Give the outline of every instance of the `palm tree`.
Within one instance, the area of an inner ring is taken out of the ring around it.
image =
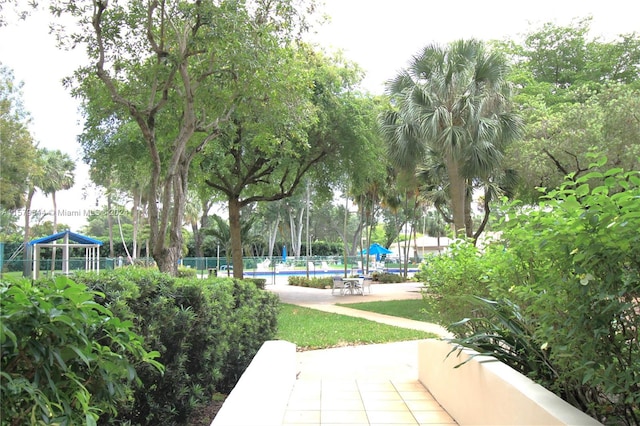
[[[43,149],[44,161],[44,167],[46,179],[43,182],[42,191],[47,195],[51,194],[53,205],[53,234],[57,233],[57,213],[56,192],[62,190],[68,190],[74,185],[74,176],[75,164],[68,154],[64,153],[59,150],[51,150]],[[52,253],[52,259],[51,270],[55,270],[56,251],[54,246]]]
[[[471,189],[475,182],[489,180],[500,167],[505,147],[520,136],[523,127],[520,118],[509,111],[510,103],[510,86],[505,79],[507,72],[506,61],[499,55],[485,50],[483,43],[476,40],[459,40],[445,48],[435,45],[429,45],[409,63],[409,67],[388,83],[386,88],[395,108],[382,114],[380,118],[382,133],[388,144],[388,151],[391,161],[397,166],[414,170],[430,156],[436,156],[444,167],[447,179],[442,184],[447,190],[455,235],[473,237],[470,220]]]
[[[53,232],[57,233],[57,213],[56,192],[62,190],[68,190],[74,185],[74,176],[75,164],[68,154],[64,153],[59,150],[50,150],[44,149],[45,172],[46,178],[41,189],[47,195],[52,196],[54,218],[53,225]]]

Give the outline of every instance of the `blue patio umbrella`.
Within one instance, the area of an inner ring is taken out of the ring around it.
[[[283,245],[282,250],[282,261],[285,262],[286,262],[287,254],[287,250],[286,245]]]
[[[376,261],[380,261],[380,255],[383,254],[389,254],[393,253],[392,251],[384,247],[377,243],[373,243],[367,250],[363,250],[363,254],[374,255],[376,256]]]

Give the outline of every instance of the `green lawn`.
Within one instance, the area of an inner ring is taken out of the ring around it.
[[[431,338],[436,336],[432,334],[378,323],[364,319],[320,311],[289,304],[282,304],[278,319],[278,332],[276,337],[296,344],[299,349],[306,350],[328,348],[349,345],[383,343]]]
[[[422,299],[414,299],[410,300],[382,301],[343,304],[337,304],[341,306],[383,314],[410,319],[419,321],[430,322],[436,322],[434,316],[425,310],[426,306]]]

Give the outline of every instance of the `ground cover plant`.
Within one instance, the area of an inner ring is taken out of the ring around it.
[[[325,312],[288,304],[282,304],[278,319],[278,327],[277,338],[295,343],[300,350],[322,349],[350,345],[384,343],[431,338],[435,337],[433,334],[386,325],[363,319]]]
[[[606,172],[590,172],[568,181],[559,188],[548,192],[536,208],[528,208],[515,203],[508,211],[509,220],[502,223],[500,240],[479,252],[470,245],[454,247],[448,255],[432,260],[425,266],[421,275],[429,292],[428,301],[441,312],[451,306],[454,299],[447,292],[455,294],[456,311],[461,314],[458,325],[443,324],[459,336],[459,342],[483,352],[493,354],[605,424],[637,425],[640,421],[640,258],[640,177],[638,173],[612,169]],[[459,282],[466,292],[454,293]],[[483,295],[482,300],[469,295]]]

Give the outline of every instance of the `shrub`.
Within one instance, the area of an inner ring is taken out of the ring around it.
[[[267,280],[264,278],[244,278],[245,281],[252,282],[258,288],[262,290],[264,290],[266,285]]]
[[[447,327],[463,318],[476,316],[474,312],[477,308],[468,296],[472,295],[482,297],[488,297],[490,293],[487,282],[487,262],[479,253],[472,243],[465,241],[453,243],[449,250],[441,254],[428,257],[420,266],[414,278],[424,283],[423,295],[427,306],[427,311],[431,312],[441,325]]]
[[[143,348],[142,339],[132,331],[133,325],[130,321],[122,321],[108,309],[94,302],[94,297],[101,297],[100,293],[88,291],[87,287],[63,277],[43,279],[33,283],[28,280],[0,281],[0,305],[2,309],[0,334],[1,360],[1,402],[2,424],[52,424],[95,424],[101,413],[116,414],[118,407],[126,403],[131,396],[131,384],[140,382],[135,369],[146,368],[157,373],[163,368],[152,359],[160,355],[155,352],[148,352]]]
[[[193,268],[181,267],[179,267],[177,272],[177,276],[180,278],[196,278],[197,276],[197,270]]]
[[[605,173],[591,172],[574,181],[568,181],[557,190],[550,192],[535,211],[517,216],[517,223],[509,222],[505,228],[506,238],[517,243],[512,249],[521,262],[527,286],[514,286],[512,293],[520,299],[526,313],[539,322],[536,337],[551,349],[551,359],[560,371],[557,386],[568,395],[570,402],[602,420],[638,424],[640,403],[640,308],[640,253],[637,249],[640,242],[640,178],[637,172],[626,173],[618,168]],[[531,251],[535,252],[536,262],[530,261]]]
[[[384,273],[374,273],[372,276],[373,280],[382,283],[401,283],[405,281],[405,280],[402,276],[398,274]]]
[[[288,281],[289,285],[322,289],[329,288],[333,285],[331,277],[313,278],[307,278],[303,276],[289,276]]]
[[[510,220],[502,224],[504,245],[492,248],[483,256],[488,288],[496,301],[510,299],[519,311],[502,311],[511,321],[521,316],[526,324],[529,344],[521,353],[529,364],[539,361],[541,351],[554,372],[554,377],[537,374],[543,385],[587,413],[605,423],[631,425],[640,423],[640,264],[640,233],[640,176],[636,173],[614,169],[604,173],[591,172],[573,181],[569,181],[543,197],[538,208],[526,209],[513,205],[508,214]],[[483,334],[494,333],[504,345],[510,329],[502,319],[495,316],[484,321],[473,321],[475,329],[468,338],[475,339]],[[459,259],[459,269],[467,270],[466,262],[478,263],[474,255]],[[454,293],[456,280],[451,279],[445,285]],[[459,283],[469,289],[469,284]]]
[[[145,347],[158,351],[161,355],[159,361],[165,365],[165,375],[161,376],[147,368],[138,372],[144,387],[134,392],[134,402],[121,410],[119,416],[110,420],[114,422],[131,422],[135,424],[156,424],[160,425],[181,424],[197,406],[209,402],[215,392],[229,392],[263,342],[276,336],[277,295],[259,290],[254,283],[230,278],[215,278],[204,280],[184,278],[173,278],[153,270],[123,268],[106,274],[82,274],[78,276],[92,288],[102,289],[105,296],[100,302],[133,321],[136,331],[145,338]]]
[[[523,374],[545,385],[550,385],[558,378],[549,356],[549,352],[545,345],[535,339],[535,324],[531,323],[531,319],[523,316],[519,307],[508,300],[494,301],[476,297],[468,297],[468,303],[477,308],[475,318],[466,318],[448,327],[461,337],[451,340],[455,344],[473,349],[480,355],[492,356]]]

